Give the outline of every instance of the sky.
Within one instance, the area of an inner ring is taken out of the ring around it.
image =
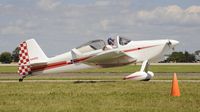
[[[105,40],[109,37],[118,35],[129,38],[134,41],[139,40],[171,39],[175,39],[181,42],[176,49],[178,51],[186,51],[193,52],[200,49],[200,0],[0,0],[0,53],[6,51],[12,52],[19,44],[25,40],[32,38],[36,39],[36,40],[47,56],[51,57],[68,51],[73,48],[90,40],[99,39],[103,39]]]

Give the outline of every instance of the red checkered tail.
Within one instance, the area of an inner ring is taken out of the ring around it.
[[[39,64],[43,64],[47,63],[48,58],[47,57],[44,53],[40,47],[34,39],[29,39],[31,40],[28,40],[24,42],[22,42],[19,46],[20,49],[19,54],[19,59],[18,66],[19,64],[18,70],[19,76],[23,78],[27,76],[28,75],[30,75],[34,72],[30,69],[34,66]]]

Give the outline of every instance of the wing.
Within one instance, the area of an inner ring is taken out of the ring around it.
[[[133,58],[118,50],[112,50],[110,51],[106,51],[96,55],[88,59],[83,62],[84,63],[91,65],[95,65],[99,66],[104,67],[119,66],[129,64],[134,62],[137,61]]]

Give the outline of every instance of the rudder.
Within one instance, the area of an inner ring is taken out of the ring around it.
[[[19,47],[19,59],[18,66],[19,64],[18,71],[19,75],[23,78],[28,75],[31,74],[31,69],[30,62],[28,54],[27,44],[28,43],[24,42],[20,44]]]

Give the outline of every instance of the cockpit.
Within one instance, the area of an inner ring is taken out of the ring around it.
[[[119,45],[123,46],[128,44],[131,40],[127,39],[123,37],[117,36],[117,37],[116,39],[112,38],[108,38],[108,42],[107,44],[102,40],[93,40],[86,43],[76,48],[79,52],[84,53],[90,52],[92,51],[101,50],[114,49],[119,47]],[[108,43],[110,42],[114,42],[112,44]]]
[[[103,49],[104,49],[104,48],[106,45],[104,41],[102,40],[93,40],[91,41],[90,41],[76,48],[76,49],[82,53],[84,53],[96,50]]]

